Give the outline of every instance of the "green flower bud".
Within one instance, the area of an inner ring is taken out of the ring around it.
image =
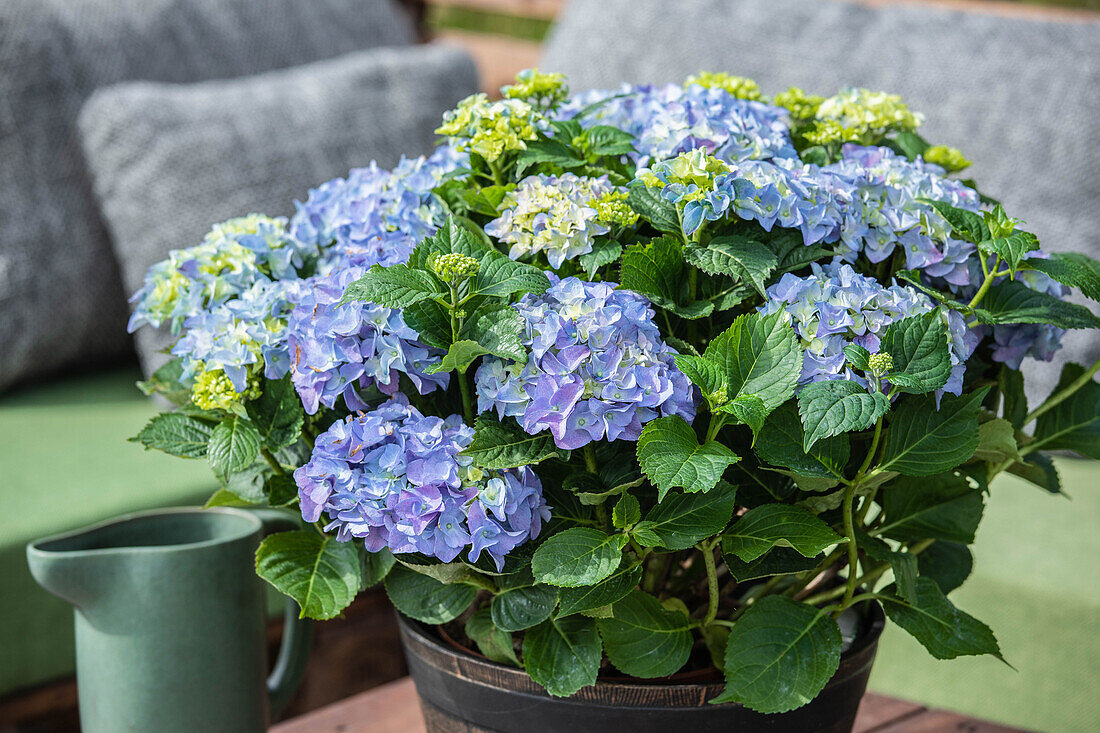
[[[891,355],[884,352],[880,352],[870,356],[868,362],[868,368],[871,373],[877,376],[881,376],[894,368],[894,362]]]
[[[431,268],[444,282],[453,282],[461,278],[470,277],[477,273],[479,266],[479,261],[470,256],[457,253],[449,253],[440,256],[431,262]]]

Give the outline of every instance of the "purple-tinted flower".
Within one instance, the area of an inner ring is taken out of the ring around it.
[[[317,438],[310,461],[294,472],[303,519],[313,523],[327,516],[326,531],[335,531],[338,541],[361,539],[370,552],[387,548],[395,553],[422,553],[450,563],[468,548],[467,558],[475,562],[485,551],[500,570],[506,554],[523,542],[538,536],[550,516],[537,475],[528,467],[487,472],[477,469],[461,453],[471,442],[474,432],[455,415],[446,418],[424,417],[400,394],[377,408],[336,422]]]

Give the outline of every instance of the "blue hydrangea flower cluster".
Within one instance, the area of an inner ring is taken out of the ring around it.
[[[474,432],[456,415],[445,418],[422,415],[400,395],[373,410],[339,420],[317,438],[310,460],[294,472],[303,518],[312,523],[327,515],[326,532],[335,530],[338,541],[361,539],[368,551],[389,550],[396,553],[421,553],[449,563],[466,550],[469,561],[476,561],[485,551],[501,570],[506,554],[522,543],[537,536],[550,516],[537,475],[528,467],[483,473],[459,453],[470,444]]]
[[[765,103],[737,98],[719,86],[708,88],[696,83],[685,87],[670,84],[665,86],[625,85],[616,90],[593,91],[573,96],[559,111],[560,118],[571,119],[589,105],[600,103],[598,107],[580,120],[583,125],[607,124],[635,135],[640,156],[639,163],[644,164],[651,160],[663,160],[698,147],[727,162],[749,159],[798,158],[790,139],[786,110]]]
[[[443,218],[442,206],[431,194],[444,175],[464,165],[467,156],[458,154],[450,146],[441,146],[428,158],[404,159],[390,172],[373,163],[368,167],[352,170],[347,177],[331,180],[310,191],[305,202],[295,202],[297,211],[290,223],[290,232],[297,240],[325,250],[318,270],[323,274],[342,267],[389,265],[406,261],[418,242],[434,233]]]
[[[178,335],[186,319],[228,301],[258,283],[294,278],[317,258],[318,250],[315,245],[301,242],[287,231],[285,218],[270,218],[256,213],[217,224],[197,246],[170,252],[168,258],[150,268],[141,287],[130,300],[135,306],[127,328],[131,333],[147,323],[156,329],[167,322],[173,335]]]
[[[296,281],[273,281],[263,280],[256,283],[237,297],[201,311],[184,321],[184,334],[172,348],[171,354],[181,357],[183,369],[181,382],[189,381],[202,372],[221,370],[230,380],[237,393],[245,393],[248,388],[250,374],[262,366],[265,376],[272,379],[282,378],[290,368],[285,333],[288,315],[291,309],[291,294]]]
[[[552,267],[557,268],[566,260],[591,252],[595,237],[609,232],[609,227],[601,221],[594,202],[597,198],[616,189],[605,176],[591,178],[565,173],[559,176],[539,175],[526,177],[502,199],[500,216],[485,226],[485,232],[510,246],[509,257],[517,259],[543,252]]]
[[[638,440],[644,423],[659,416],[679,415],[690,421],[694,419],[693,385],[672,363],[676,352],[663,343],[647,299],[631,291],[616,290],[614,282],[588,283],[573,277],[560,279],[550,274],[552,285],[543,295],[527,295],[515,306],[525,322],[524,342],[531,354],[527,364],[507,364],[497,358],[485,358],[475,377],[479,412],[495,409],[500,417],[515,416],[528,434],[549,431],[558,447],[574,450],[597,440]]]
[[[824,266],[814,262],[811,275],[801,277],[788,273],[768,289],[766,303],[758,309],[765,314],[783,311],[802,342],[804,353],[800,384],[840,378],[866,385],[866,381],[848,365],[843,349],[849,342],[863,347],[873,354],[879,351],[884,331],[896,321],[932,310],[935,306],[931,299],[913,288],[893,284],[887,287],[873,279],[859,274],[849,265],[838,259]],[[979,341],[978,335],[967,327],[961,315],[951,310],[946,314],[953,372],[942,391],[960,394],[965,364]]]
[[[1029,357],[1044,361],[1052,361],[1056,352],[1062,347],[1061,340],[1066,330],[1047,324],[1014,324],[992,326],[992,360],[1006,364],[1010,369],[1019,369],[1023,359]],[[1024,270],[1016,273],[1016,279],[1021,281],[1031,289],[1049,294],[1059,298],[1065,298],[1070,290],[1044,273],[1032,270]],[[980,329],[983,334],[987,333],[987,329]],[[980,266],[974,264],[975,270]]]
[[[291,378],[307,412],[314,415],[321,405],[334,409],[341,398],[349,410],[367,409],[359,391],[375,384],[384,394],[393,395],[398,390],[400,373],[406,374],[422,395],[448,385],[449,373],[427,375],[425,370],[441,358],[444,351],[420,344],[418,333],[406,325],[400,312],[373,303],[353,302],[339,305],[346,287],[364,274],[365,267],[349,267],[325,276],[317,276],[294,284],[291,289],[295,305],[288,318],[287,339]]]

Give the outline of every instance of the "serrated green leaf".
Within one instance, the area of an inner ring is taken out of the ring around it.
[[[755,560],[776,546],[789,547],[808,557],[816,556],[824,549],[844,540],[823,521],[807,509],[784,504],[767,504],[750,510],[736,521],[722,536],[721,542],[723,554],[734,554],[746,563]]]
[[[140,443],[147,449],[156,449],[172,455],[188,458],[200,458],[206,456],[213,428],[207,423],[178,412],[166,412],[153,417],[139,433],[131,441]]]
[[[795,402],[790,401],[771,412],[757,435],[754,447],[757,454],[762,460],[773,465],[786,467],[799,476],[837,480],[844,477],[844,470],[849,458],[850,444],[846,434],[816,441],[808,453],[804,448],[804,429]]]
[[[147,396],[155,394],[160,395],[176,406],[182,406],[189,402],[191,394],[190,388],[181,383],[183,372],[183,359],[179,357],[174,357],[153,372],[148,380],[136,382],[136,386]]]
[[[595,684],[602,655],[602,646],[595,622],[591,619],[581,616],[570,616],[565,618],[550,619],[526,632],[523,639],[522,654],[524,668],[535,682],[545,688],[550,695],[558,697],[568,697],[583,687]]]
[[[864,371],[869,368],[869,364],[870,352],[865,348],[856,344],[848,344],[843,347],[843,352],[847,361],[848,365],[854,369]]]
[[[609,577],[593,585],[561,589],[558,618],[572,614],[586,612],[612,604],[625,596],[638,585],[642,576],[642,569],[640,565],[624,561]]]
[[[494,625],[502,630],[510,632],[525,630],[542,622],[549,618],[557,604],[559,592],[557,588],[542,584],[531,584],[505,589],[494,597],[491,604],[491,614]]]
[[[892,141],[893,145],[891,146],[907,158],[912,161],[923,154],[929,148],[929,143],[919,135],[912,132],[902,131],[897,133]]]
[[[534,553],[531,563],[532,573],[538,582],[561,587],[577,587],[597,583],[612,574],[621,562],[622,549],[627,541],[627,536],[622,534],[609,535],[597,529],[581,527],[564,530],[548,538]]]
[[[597,125],[588,129],[585,133],[589,152],[602,156],[616,156],[625,155],[635,152],[634,143],[634,136],[627,132],[608,125]]]
[[[936,541],[917,556],[919,576],[931,578],[945,595],[960,587],[971,574],[973,566],[973,557],[966,544],[942,541]]]
[[[1100,301],[1100,262],[1081,253],[1051,253],[1047,259],[1039,258],[1029,258],[1022,263],[1025,267],[1043,272],[1062,284],[1075,288],[1091,300]]]
[[[976,459],[995,463],[1020,460],[1013,425],[1007,420],[995,418],[979,425],[979,443],[974,455]]]
[[[676,366],[694,384],[699,387],[704,395],[720,395],[723,388],[728,392],[728,386],[726,382],[725,373],[721,366],[701,356],[689,355],[676,355],[674,359]],[[728,397],[728,393],[725,398],[720,401],[724,402]]]
[[[857,529],[858,546],[870,559],[889,563],[894,576],[899,595],[905,600],[911,602],[916,602],[916,588],[915,584],[918,573],[917,556],[900,550],[893,549],[888,543],[881,539],[869,536]]]
[[[269,449],[274,450],[290,445],[297,441],[300,435],[304,417],[302,405],[289,376],[277,380],[265,379],[260,397],[247,403],[246,408],[248,416],[260,435],[262,441]]]
[[[989,654],[1001,657],[1000,649],[992,632],[986,625],[955,607],[946,597],[931,578],[918,578],[916,582],[916,602],[909,602],[897,596],[891,597],[892,586],[883,590],[883,605],[889,618],[913,636],[937,659],[952,659],[959,656]]]
[[[473,283],[473,292],[483,296],[498,297],[508,297],[515,293],[528,293],[539,294],[545,291],[550,285],[548,278],[539,268],[513,260],[496,252],[489,252],[481,259],[478,272]]]
[[[931,478],[901,478],[882,490],[880,500],[883,506],[884,521],[878,530],[879,534],[903,541],[917,541],[930,538],[971,544],[984,510],[982,491],[971,488],[965,478],[952,474],[942,474]]]
[[[993,238],[979,244],[979,250],[1000,256],[1003,262],[1008,265],[1011,272],[1016,272],[1021,261],[1028,253],[1039,249],[1039,240],[1034,234],[1024,231],[1014,231],[1006,236]]]
[[[725,655],[726,690],[710,703],[738,702],[753,710],[763,713],[781,713],[802,706],[817,696],[839,667],[842,642],[841,634],[836,622],[823,610],[775,595],[762,598],[751,606],[731,629]]]
[[[525,149],[520,152],[517,158],[517,165],[516,176],[522,176],[527,169],[535,165],[546,164],[567,169],[583,166],[586,162],[579,157],[568,147],[560,141],[552,139],[545,139],[527,143]]]
[[[403,309],[402,314],[406,324],[417,333],[420,341],[430,346],[443,349],[449,348],[452,338],[449,314],[446,308],[438,302],[430,300],[426,300],[414,304]]]
[[[1067,329],[1085,329],[1100,328],[1100,320],[1088,308],[1069,302],[1050,294],[1031,289],[1022,282],[1005,280],[991,287],[981,303],[982,309],[987,315],[988,322],[995,324],[1047,324]]]
[[[721,532],[728,524],[736,504],[736,488],[727,482],[720,481],[712,490],[701,494],[678,493],[671,496],[653,507],[645,516],[644,528],[658,538],[660,546],[670,550],[686,549],[705,539]]]
[[[428,367],[425,372],[429,374],[457,371],[460,376],[464,375],[469,366],[479,357],[491,353],[474,340],[460,340],[451,344],[449,350],[440,361]]]
[[[817,441],[852,431],[864,430],[872,426],[889,410],[890,404],[886,396],[879,392],[869,393],[857,384],[844,380],[827,380],[808,384],[802,390],[797,399],[804,427],[803,450],[808,453]]]
[[[640,216],[651,223],[658,231],[677,235],[681,233],[681,224],[675,205],[662,198],[657,190],[636,184],[629,187],[627,204]]]
[[[465,205],[467,210],[493,218],[498,216],[504,197],[511,191],[515,189],[515,184],[497,185],[472,189],[465,183],[458,190],[458,196]]]
[[[645,425],[637,444],[637,455],[640,466],[658,488],[658,501],[662,500],[672,488],[680,487],[689,492],[707,492],[716,485],[725,469],[739,459],[730,449],[712,440],[700,445],[692,427],[679,415],[654,419]]]
[[[615,241],[603,241],[595,244],[592,251],[580,256],[578,260],[590,280],[600,268],[610,264],[619,259],[623,252],[623,246]]]
[[[260,434],[249,420],[233,414],[215,427],[211,435],[207,456],[216,474],[223,479],[233,473],[247,468],[257,457],[261,442]]]
[[[561,455],[561,451],[555,447],[551,436],[544,433],[529,435],[513,419],[508,418],[503,422],[499,422],[490,414],[483,413],[476,418],[474,436],[469,446],[462,451],[462,455],[470,457],[478,467],[490,469],[503,469],[534,465],[544,460]]]
[[[624,529],[637,523],[641,518],[641,512],[640,503],[637,498],[625,492],[616,503],[612,512],[612,522],[615,527],[619,529]]]
[[[922,394],[940,389],[945,385],[951,374],[950,350],[946,325],[938,310],[934,310],[927,313],[903,319],[890,325],[882,339],[881,350],[893,358],[893,370],[886,378],[902,392]]]
[[[516,655],[511,634],[496,627],[492,622],[490,610],[484,607],[475,613],[465,623],[465,632],[477,645],[479,649],[486,657],[495,662],[520,666],[520,663]]]
[[[754,436],[759,433],[767,417],[768,409],[763,400],[754,394],[741,394],[729,403],[719,408],[720,412],[732,414],[736,422],[746,424],[753,432]]]
[[[763,298],[768,277],[778,265],[778,261],[774,253],[761,242],[749,238],[736,235],[714,237],[706,246],[691,245],[684,248],[683,254],[686,261],[711,275],[727,275],[751,285]]]
[[[362,584],[362,588],[369,588],[382,582],[395,565],[397,561],[388,549],[383,549],[377,552],[371,552],[357,545],[357,550],[359,555]]]
[[[375,264],[360,278],[347,287],[341,302],[365,301],[391,308],[405,308],[443,293],[443,289],[435,278],[422,270],[413,270],[403,264],[397,264],[387,267]]]
[[[1005,470],[1051,493],[1058,494],[1062,493],[1060,479],[1057,470],[1049,456],[1036,452],[1029,454],[1026,461],[1015,462]]]
[[[322,536],[311,529],[271,534],[263,540],[256,552],[256,570],[258,575],[284,594],[294,599],[300,606],[302,616],[320,620],[333,618],[349,605],[361,588],[361,577],[359,559],[353,544],[337,542],[332,536]]]
[[[525,323],[516,310],[506,303],[489,301],[483,304],[468,317],[461,333],[462,338],[475,341],[490,354],[498,357],[515,361],[521,364],[526,363],[528,357],[527,350],[521,339],[525,331]]]
[[[263,490],[267,497],[268,504],[273,507],[282,507],[291,505],[299,499],[297,485],[291,474],[273,474],[266,477]]]
[[[247,501],[236,494],[226,489],[222,488],[215,491],[207,500],[203,505],[203,509],[218,507],[244,507],[255,506],[257,502],[253,502]]]
[[[735,555],[723,553],[724,560],[730,573],[737,582],[743,582],[754,579],[805,572],[817,566],[821,560],[821,556],[807,557],[792,549],[785,547],[776,547],[752,561],[747,563]]]
[[[384,584],[388,597],[397,610],[409,617],[427,624],[437,625],[446,623],[455,619],[475,600],[476,589],[463,583],[445,584],[427,575],[413,570],[400,563],[394,565],[386,577]]]
[[[1004,401],[1003,410],[1003,417],[1009,421],[1016,429],[1022,428],[1026,417],[1029,411],[1022,373],[1017,370],[1010,369],[1006,366],[1002,366],[998,376],[998,385]]]
[[[1037,417],[1034,434],[1035,441],[1028,446],[1029,452],[1041,448],[1045,450],[1071,450],[1087,458],[1100,459],[1100,384],[1091,380],[1069,397]],[[1084,374],[1084,368],[1075,364],[1066,364],[1054,392],[1055,394],[1068,387]]]
[[[787,229],[773,229],[773,236],[765,243],[777,258],[777,265],[772,277],[804,268],[813,262],[833,256],[835,253],[829,248],[818,244],[806,245],[800,231]]]
[[[682,611],[665,609],[656,598],[636,589],[613,605],[611,618],[600,619],[597,623],[609,661],[623,673],[640,678],[655,678],[670,675],[681,669],[688,659],[692,648],[691,621]]]
[[[971,211],[954,207],[942,201],[930,200],[923,200],[930,205],[945,219],[950,226],[953,234],[958,238],[976,245],[990,239],[990,232],[981,215]]]
[[[972,457],[978,443],[978,416],[982,402],[989,390],[988,385],[963,396],[944,395],[938,409],[932,396],[910,397],[894,410],[884,443],[883,456],[879,470],[892,470],[908,476],[928,476],[954,468]]]
[[[678,240],[666,236],[630,246],[623,252],[620,277],[620,287],[643,294],[660,307],[687,319],[695,319],[707,316],[715,309],[713,303],[704,301],[686,302],[688,293],[681,245]]]
[[[725,371],[731,400],[741,394],[754,394],[762,400],[770,412],[793,396],[802,367],[802,354],[794,331],[783,319],[784,313],[778,312],[767,317],[754,313],[739,316],[728,329],[710,342],[704,354],[705,358],[717,364]]]

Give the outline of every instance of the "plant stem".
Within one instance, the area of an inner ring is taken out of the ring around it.
[[[584,446],[583,453],[587,471],[591,474],[598,477],[599,473],[597,459],[593,443],[589,443]]]
[[[708,442],[716,438],[721,428],[725,425],[726,419],[725,415],[711,412],[706,437],[704,442]]]
[[[1025,417],[1023,425],[1026,425],[1070,397],[1080,389],[1090,382],[1095,374],[1100,370],[1100,359],[1097,359],[1084,373],[1065,388],[1052,395],[1043,403]]]
[[[709,597],[707,613],[704,620],[704,625],[708,625],[716,618],[719,604],[719,592],[716,565],[714,557],[714,540],[707,540],[696,546],[703,555],[708,581],[708,591]]]
[[[856,482],[845,488],[843,504],[843,514],[844,526],[848,541],[847,553],[849,566],[848,575],[844,596],[844,604],[849,603],[854,596],[858,580],[857,576],[858,568],[858,549],[853,518],[853,503],[855,494]]]
[[[994,265],[987,274],[982,284],[977,292],[968,304],[966,308],[971,309],[976,307],[984,297],[992,285],[997,273],[997,269],[1001,262],[1000,256],[997,256]]]
[[[456,374],[459,384],[460,393],[463,404],[463,409],[465,421],[468,426],[473,426],[474,422],[474,416],[473,403],[468,380],[464,371],[456,372]]]
[[[644,572],[642,582],[642,589],[650,593],[655,594],[659,589],[660,582],[666,568],[671,560],[671,556],[667,555],[658,555],[650,558],[647,563]]]
[[[261,448],[260,453],[265,460],[272,469],[275,474],[282,476],[286,476],[286,471],[267,448]]]

